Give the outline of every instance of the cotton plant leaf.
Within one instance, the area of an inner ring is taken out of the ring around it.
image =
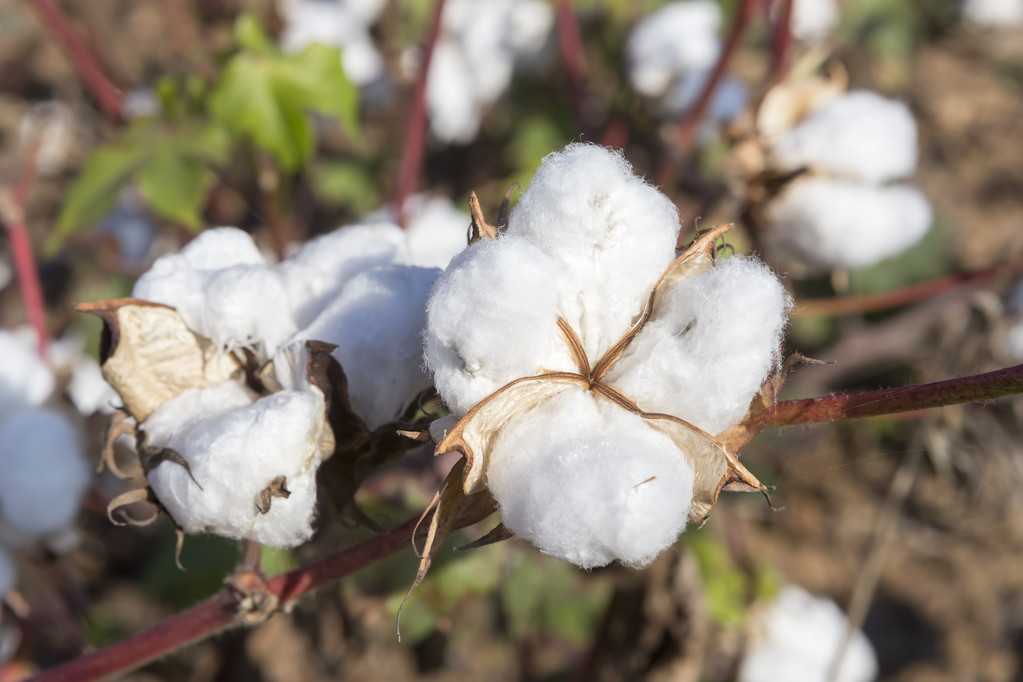
[[[118,393],[128,414],[140,424],[167,400],[190,388],[202,388],[215,385],[240,376],[242,370],[238,361],[233,355],[223,353],[208,339],[190,330],[175,310],[167,306],[131,298],[78,304],[76,310],[97,315],[104,323],[100,360],[103,377]]]
[[[202,229],[201,214],[212,175],[204,165],[181,154],[168,143],[163,143],[156,148],[137,172],[136,181],[140,194],[154,213],[196,232]]]

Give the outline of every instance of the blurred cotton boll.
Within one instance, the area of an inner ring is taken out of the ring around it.
[[[55,381],[54,374],[38,355],[34,333],[26,327],[15,332],[0,330],[0,357],[4,358],[0,366],[0,416],[19,407],[38,406],[45,402],[54,389]]]
[[[840,8],[835,0],[793,0],[791,13],[791,30],[793,37],[805,43],[812,44],[822,42],[832,34],[840,19]]]
[[[829,677],[834,659],[841,649],[846,636],[847,620],[844,614],[831,599],[815,597],[796,585],[787,585],[762,615],[742,663],[738,675],[739,682],[821,682],[829,679],[838,682],[870,682],[878,677],[878,666],[876,655],[870,643],[862,632],[855,631],[843,653],[840,666],[833,677]]]
[[[1023,0],[963,0],[962,9],[963,19],[968,23],[981,28],[1011,28],[1023,25]]]
[[[314,42],[342,50],[342,66],[349,79],[358,86],[367,86],[385,77],[385,67],[383,59],[373,42],[368,28],[379,15],[384,3],[378,0],[281,0],[278,4],[285,26],[280,39],[282,49],[286,52],[298,52]]]

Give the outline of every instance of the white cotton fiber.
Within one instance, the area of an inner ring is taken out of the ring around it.
[[[364,86],[383,77],[385,73],[383,58],[373,43],[369,30],[369,25],[379,13],[380,2],[374,6],[369,3],[360,3],[318,0],[290,0],[280,3],[284,28],[280,38],[281,47],[286,52],[298,52],[314,43],[340,48],[342,52],[342,65],[347,76],[355,85]]]
[[[900,253],[919,240],[930,227],[932,215],[929,203],[918,189],[905,185],[875,186],[821,177],[797,178],[776,198],[766,206],[766,215],[770,228],[765,231],[765,244],[785,260],[800,262],[810,266],[823,268],[868,266]]]
[[[482,109],[476,98],[471,66],[462,51],[453,43],[442,40],[435,45],[431,58],[425,94],[431,134],[442,142],[465,144],[475,138],[479,130],[483,114]]]
[[[764,615],[759,639],[755,639],[748,648],[740,668],[738,678],[740,682],[821,682],[829,679],[835,682],[869,682],[877,678],[878,666],[875,654],[869,642],[862,632],[855,632],[846,649],[836,676],[829,677],[833,660],[845,637],[847,622],[845,615],[831,599],[814,597],[798,586],[788,585],[780,593]]]
[[[410,199],[408,208],[409,218],[405,232],[412,264],[424,267],[445,268],[454,256],[466,248],[468,232],[471,221],[468,213],[458,209],[450,199],[442,196],[430,197],[423,195],[416,195]]]
[[[772,142],[770,160],[773,167],[781,171],[794,171],[804,167],[828,174],[875,183],[907,177],[913,173],[917,159],[917,128],[907,105],[867,91],[855,91],[829,101]]]
[[[354,277],[343,289],[336,300],[300,336],[338,345],[333,354],[344,371],[353,408],[372,429],[394,421],[431,382],[422,365],[422,335],[426,319],[426,303],[430,288],[441,271],[435,269],[403,266],[374,269]]]
[[[36,345],[35,335],[27,327],[17,333],[0,329],[0,358],[4,358],[0,365],[0,416],[10,411],[24,407],[41,405],[52,393],[55,383],[55,379],[51,370],[40,358]]]
[[[790,23],[792,35],[798,40],[808,43],[817,43],[826,39],[834,30],[840,18],[840,10],[835,0],[794,0],[792,4]]]
[[[499,506],[503,523],[517,535],[530,541],[543,552],[589,569],[617,560],[630,565],[645,565],[673,542],[686,525],[693,492],[694,475],[692,466],[669,438],[647,426],[639,417],[607,403],[598,404],[592,393],[570,390],[509,421],[493,447],[487,482]]]
[[[457,256],[438,280],[430,296],[427,313],[425,356],[439,394],[454,413],[463,414],[479,401],[516,378],[536,375],[542,370],[576,370],[557,328],[558,309],[554,280],[556,266],[540,249],[522,238],[507,235],[495,240],[481,240]]]
[[[0,516],[17,531],[35,536],[54,532],[72,522],[76,516],[81,498],[89,483],[90,471],[83,457],[78,435],[68,420],[59,413],[44,409],[29,409],[5,415],[0,423]]]
[[[228,382],[205,390],[191,389],[165,403],[142,425],[150,446],[171,448],[188,462],[192,473],[174,461],[164,461],[147,473],[150,487],[178,525],[189,533],[213,533],[236,539],[252,539],[271,546],[296,546],[312,537],[316,495],[315,475],[321,461],[317,445],[325,427],[324,396],[317,389],[279,392],[252,402],[252,397],[240,383]],[[256,506],[261,493],[277,476],[285,476],[289,498],[271,498],[269,511],[263,515]]]
[[[17,577],[16,568],[12,558],[3,545],[0,545],[0,602],[2,602],[4,595],[15,585]],[[0,664],[4,659],[0,657]]]
[[[596,145],[572,144],[545,158],[512,213],[507,234],[524,237],[542,250],[554,261],[560,313],[580,335],[592,363],[627,330],[635,316],[640,312],[652,288],[673,259],[675,242],[680,228],[676,208],[665,195],[633,173],[630,164],[618,153]]]
[[[1023,0],[966,0],[963,4],[963,17],[966,22],[978,27],[991,28],[1008,28],[1023,25]]]
[[[669,3],[641,19],[631,31],[625,49],[628,76],[633,88],[644,96],[655,97],[665,94],[676,78],[688,71],[704,70],[714,65],[720,50],[720,42],[717,35],[721,19],[721,8],[717,3],[707,0],[694,0]]]
[[[356,275],[372,268],[406,261],[408,257],[405,234],[398,226],[390,223],[376,223],[343,227],[309,241],[296,254],[276,266],[286,286],[295,323],[299,329],[311,323],[339,292],[346,282]]]
[[[698,275],[684,280],[669,291],[658,314],[648,322],[607,376],[607,381],[633,400],[645,411],[674,415],[713,435],[736,423],[744,416],[753,397],[778,361],[789,300],[784,288],[768,267],[756,260],[735,256]]]

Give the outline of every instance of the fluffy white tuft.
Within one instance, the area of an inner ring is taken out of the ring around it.
[[[625,50],[628,77],[633,88],[642,95],[653,97],[664,95],[679,76],[687,72],[705,70],[713,66],[720,50],[720,42],[717,35],[721,20],[721,7],[711,0],[694,0],[683,2],[672,2],[647,15],[636,24],[629,35]]]
[[[835,0],[795,0],[792,5],[791,28],[793,36],[798,40],[808,43],[817,43],[826,39],[834,30],[840,20],[840,10]]]
[[[482,240],[458,255],[438,280],[428,301],[425,356],[438,391],[453,412],[462,415],[478,402],[513,379],[537,374],[543,369],[574,369],[557,328],[557,298],[553,285],[555,265],[540,249],[522,238],[505,236],[493,241]]]
[[[454,256],[461,252],[466,246],[468,229],[471,222],[470,216],[465,212],[456,208],[451,199],[442,196],[430,197],[423,195],[417,195],[409,199],[409,221],[405,232],[412,264],[427,267],[445,268]]]
[[[35,336],[27,327],[17,332],[0,330],[0,357],[4,358],[0,365],[0,415],[19,408],[40,405],[47,400],[54,388],[55,380],[53,373],[40,357],[35,345]]]
[[[743,417],[752,399],[778,360],[789,301],[785,290],[767,266],[753,259],[733,257],[698,275],[682,281],[670,290],[657,317],[651,319],[608,375],[607,380],[646,411],[673,414],[712,434],[717,434]]]
[[[765,613],[762,625],[762,639],[753,643],[747,651],[740,668],[738,678],[740,682],[773,682],[780,679],[789,682],[819,682],[828,678],[840,682],[869,682],[878,676],[878,665],[873,648],[862,632],[856,632],[849,643],[836,676],[829,678],[832,662],[845,637],[847,618],[831,599],[814,597],[798,586],[788,584]]]
[[[822,268],[867,266],[900,253],[920,239],[931,225],[932,213],[928,201],[918,189],[906,185],[876,186],[821,177],[796,178],[765,210],[772,228],[765,232],[765,245],[782,260],[800,262]]]
[[[907,177],[913,173],[917,159],[917,131],[915,121],[906,105],[867,91],[855,91],[829,101],[773,142],[771,153],[771,164],[780,171],[793,171],[806,167],[833,175],[870,182],[882,182]]]
[[[545,552],[587,569],[617,561],[638,566],[647,564],[674,541],[687,522],[694,482],[693,468],[670,439],[647,426],[640,417],[607,403],[598,404],[590,393],[568,391],[511,420],[494,443],[487,484],[498,503],[504,525]]]
[[[338,345],[333,354],[344,371],[353,408],[372,429],[395,420],[419,393],[430,386],[430,379],[422,367],[422,334],[426,319],[426,303],[430,288],[440,273],[438,269],[401,266],[374,269],[354,277],[343,289],[337,299],[300,336]]]
[[[151,447],[170,447],[188,462],[192,472],[172,460],[158,464],[147,476],[150,486],[177,524],[190,534],[208,532],[238,539],[252,539],[271,546],[296,546],[312,537],[316,495],[315,475],[320,463],[317,446],[325,425],[323,395],[317,390],[279,392],[253,402],[253,396],[239,383],[227,382],[205,390],[191,389],[163,404],[142,426]],[[273,498],[268,513],[262,514],[256,506],[260,494],[277,476],[285,476],[289,498]]]
[[[360,86],[365,86],[383,78],[385,74],[384,60],[373,43],[368,27],[379,14],[384,3],[374,0],[370,2],[354,2],[314,0],[289,0],[279,4],[285,26],[280,39],[282,49],[286,52],[298,52],[314,42],[342,49],[342,67],[352,82]]]
[[[966,22],[975,26],[985,28],[1001,28],[1014,27],[1023,25],[1023,0],[966,0],[963,4],[963,17]]]
[[[17,531],[34,536],[42,535],[59,530],[73,521],[77,513],[81,497],[89,483],[90,471],[83,457],[78,436],[71,424],[63,415],[47,409],[27,409],[4,416],[0,428],[0,516]]]
[[[679,227],[677,210],[667,197],[634,173],[629,163],[618,153],[593,144],[572,144],[546,157],[511,215],[507,234],[524,237],[545,252],[555,262],[555,281],[560,313],[579,334],[592,363],[623,334],[641,307],[655,283],[672,260]]]

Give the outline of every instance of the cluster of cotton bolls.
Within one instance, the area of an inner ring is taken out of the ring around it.
[[[687,0],[669,3],[642,18],[630,32],[625,49],[626,72],[631,86],[641,95],[656,99],[665,116],[680,116],[694,105],[712,72],[721,50],[721,44],[718,35],[722,18],[721,6],[711,0]],[[722,122],[730,121],[746,106],[748,98],[747,88],[742,82],[726,76],[717,86],[708,110],[711,119]]]
[[[870,682],[878,677],[878,666],[876,655],[869,641],[861,631],[853,631],[846,645],[847,617],[834,602],[826,598],[815,597],[796,585],[786,585],[755,622],[757,626],[739,670],[738,682],[772,682],[779,679],[788,682],[817,682],[828,679],[838,682]],[[832,667],[839,654],[842,662],[831,676]]]
[[[548,553],[587,568],[615,561],[644,565],[675,540],[687,522],[694,488],[694,456],[642,415],[667,412],[712,435],[740,421],[777,359],[789,299],[769,268],[750,258],[733,257],[669,285],[651,318],[601,379],[638,405],[643,414],[625,409],[577,383],[545,384],[543,378],[518,381],[525,395],[532,395],[529,409],[504,418],[487,456],[485,483],[497,501],[504,525]],[[463,416],[484,400],[497,400],[510,382],[551,372],[586,374],[634,324],[666,269],[673,263],[680,225],[675,207],[663,194],[640,178],[619,154],[596,145],[573,144],[545,159],[511,215],[507,230],[496,239],[479,241],[455,258],[434,287],[427,310],[426,357],[439,393],[456,416]],[[574,329],[586,361],[571,351],[560,325]]]
[[[317,43],[342,49],[342,66],[349,79],[359,87],[366,87],[383,80],[386,74],[384,60],[374,43],[369,29],[379,16],[385,5],[385,0],[279,0],[278,5],[284,24],[284,29],[280,38],[281,47],[286,52],[299,52],[310,44]]]
[[[0,596],[13,587],[16,577],[11,551],[42,541],[55,551],[66,551],[78,542],[73,523],[90,478],[89,468],[84,459],[76,427],[63,412],[43,406],[55,388],[55,377],[50,368],[39,358],[30,333],[1,331],[0,336],[0,356],[5,359],[0,365]]]
[[[922,238],[931,224],[932,213],[928,201],[918,189],[904,181],[914,173],[917,161],[917,127],[908,106],[865,90],[832,94],[823,87],[813,106],[798,119],[780,127],[760,128],[767,151],[767,167],[779,175],[800,173],[764,206],[764,245],[776,260],[792,268],[809,270],[867,266],[901,253]],[[778,106],[777,100],[794,96],[784,85],[772,91],[761,107],[762,113]]]
[[[549,3],[539,0],[448,0],[444,6],[441,33],[432,53],[425,95],[432,136],[443,143],[470,143],[477,135],[485,112],[508,88],[517,64],[529,63],[538,60],[547,45],[553,23],[553,10]]]
[[[962,7],[963,18],[968,23],[981,28],[1002,29],[1023,26],[1023,0],[964,0]]]
[[[333,353],[345,372],[351,406],[371,430],[396,419],[431,381],[421,367],[421,335],[427,293],[440,270],[416,265],[419,255],[405,232],[391,223],[348,226],[309,241],[287,260],[271,265],[247,234],[232,227],[207,230],[177,253],[162,257],[136,282],[133,297],[172,307],[190,331],[209,341],[220,353],[249,352],[260,365],[273,362],[273,383],[281,389],[264,396],[254,393],[241,372],[229,372],[207,386],[187,388],[147,413],[135,414],[147,448],[171,448],[185,461],[160,462],[146,474],[152,491],[185,532],[212,532],[230,537],[253,539],[272,546],[296,545],[311,537],[316,495],[316,473],[330,438],[323,392],[306,377],[306,341],[319,341],[337,345]],[[262,505],[254,503],[272,484],[283,497]],[[436,249],[427,249],[424,257],[438,259]]]

